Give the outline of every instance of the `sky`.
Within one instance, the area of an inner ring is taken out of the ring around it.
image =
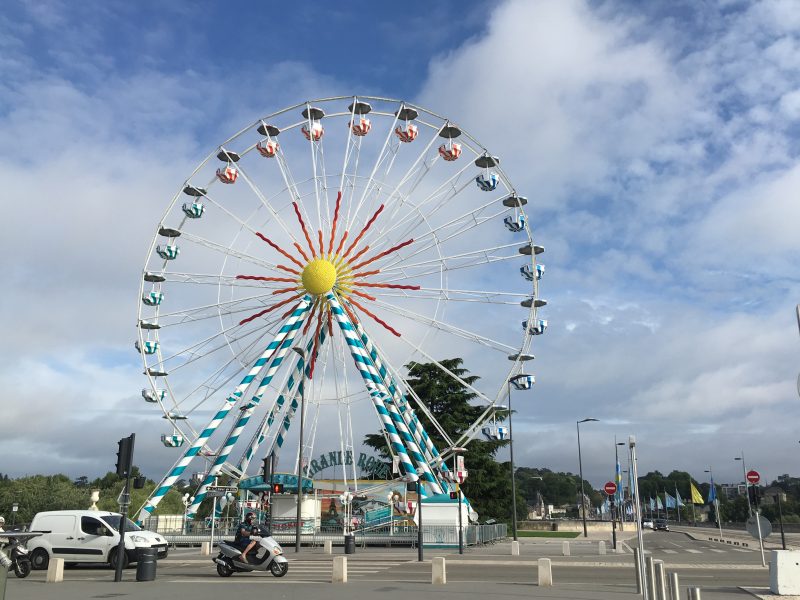
[[[139,281],[154,228],[173,195],[200,161],[223,140],[260,116],[306,99],[358,94],[405,99],[452,117],[503,158],[503,169],[530,200],[528,215],[536,241],[546,247],[547,274],[541,285],[550,329],[535,341],[535,389],[514,395],[516,464],[577,472],[576,420],[592,417],[581,429],[584,475],[596,486],[613,477],[615,441],[636,435],[640,472],[686,470],[702,481],[711,466],[717,482],[742,480],[740,454],[767,479],[798,471],[798,379],[800,346],[795,308],[799,302],[800,216],[800,14],[793,1],[640,2],[602,1],[405,2],[402,9],[382,3],[238,3],[235,8],[212,2],[84,2],[11,0],[0,16],[0,240],[4,286],[0,304],[4,333],[0,364],[4,408],[0,422],[0,472],[16,475],[44,473],[97,476],[113,468],[117,438],[137,432],[137,463],[155,480],[173,463],[157,439],[164,423],[141,402],[141,361],[133,350]]]

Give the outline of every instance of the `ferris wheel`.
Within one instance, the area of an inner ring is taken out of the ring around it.
[[[154,511],[163,496],[195,460],[206,461],[205,476],[187,513],[192,517],[218,474],[240,479],[265,456],[275,454],[286,468],[296,468],[300,438],[296,433],[299,412],[303,411],[306,425],[302,456],[311,456],[316,442],[326,436],[344,453],[352,452],[365,434],[381,430],[395,462],[397,479],[421,482],[424,496],[448,492],[454,480],[446,459],[481,434],[502,440],[505,428],[492,426],[495,413],[505,400],[507,381],[531,358],[532,339],[548,327],[536,312],[547,303],[537,293],[544,268],[537,258],[545,249],[534,243],[527,214],[528,200],[514,188],[494,155],[454,122],[409,102],[373,97],[338,97],[305,102],[265,116],[224,141],[194,170],[166,209],[150,245],[140,287],[136,349],[142,356],[147,383],[141,394],[146,404],[161,411],[167,429],[160,438],[176,460],[141,510],[140,520]],[[483,410],[467,431],[447,431],[407,383],[412,363],[436,365],[442,377],[468,389]],[[441,359],[458,356],[481,380],[469,384]],[[511,378],[517,387],[531,387],[533,376]],[[341,469],[344,480],[358,478],[354,467]]]

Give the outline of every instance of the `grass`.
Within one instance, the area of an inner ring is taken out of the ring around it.
[[[517,530],[518,537],[537,537],[560,538],[574,538],[578,536],[580,532],[552,531],[525,531]]]

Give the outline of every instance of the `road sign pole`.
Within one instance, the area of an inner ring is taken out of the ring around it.
[[[784,532],[782,510],[781,500],[780,498],[781,494],[780,492],[776,495],[776,499],[778,507],[780,528],[781,530],[781,535],[782,549],[786,551],[786,545]]]
[[[614,496],[611,496],[610,501],[610,507],[612,522],[612,545],[615,552],[617,548],[616,520]]]
[[[760,548],[762,567],[766,566],[764,551],[764,547],[761,527],[759,511],[759,507],[756,506],[755,512],[758,534]]]

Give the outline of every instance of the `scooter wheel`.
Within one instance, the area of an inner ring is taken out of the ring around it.
[[[288,572],[289,567],[288,563],[283,563],[273,562],[270,566],[270,570],[274,577],[281,577],[285,576]]]
[[[219,576],[224,577],[229,577],[233,574],[233,570],[227,563],[223,564],[217,563],[217,572]]]
[[[14,569],[15,575],[19,578],[25,578],[31,573],[32,567],[30,560],[25,559],[16,561],[14,565]]]

